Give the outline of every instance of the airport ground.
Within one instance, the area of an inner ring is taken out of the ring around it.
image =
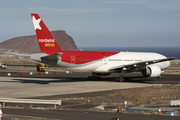
[[[173,64],[171,68],[173,71],[167,71],[163,74],[161,79],[155,78],[143,78],[141,74],[136,73],[126,74],[129,79],[127,82],[119,83],[121,82],[114,82],[114,79],[120,75],[114,74],[106,77],[102,77],[102,81],[89,81],[85,78],[91,74],[89,73],[67,73],[57,68],[50,67],[48,68],[49,74],[41,73],[43,74],[38,74],[35,67],[34,63],[26,64],[28,63],[22,64],[13,64],[9,66],[6,70],[0,70],[0,93],[1,97],[24,98],[47,99],[58,99],[62,100],[62,106],[57,107],[57,110],[53,110],[51,106],[46,106],[38,105],[28,106],[24,104],[7,104],[8,108],[3,108],[4,114],[6,114],[3,119],[10,119],[14,118],[23,119],[45,119],[43,118],[52,119],[88,119],[105,119],[109,120],[114,117],[118,117],[123,120],[132,119],[169,119],[169,116],[150,115],[155,113],[148,113],[148,115],[144,115],[135,113],[131,113],[122,112],[118,113],[114,110],[118,108],[118,104],[121,104],[123,109],[124,100],[128,101],[128,106],[149,106],[153,107],[162,106],[170,106],[170,100],[176,100],[180,99],[179,95],[180,87],[179,85],[180,81],[180,75],[178,71],[173,70],[175,69],[179,69],[179,61],[173,62]],[[179,119],[179,117],[172,117],[170,119]],[[11,72],[11,77],[6,75]],[[33,72],[33,75],[30,75],[29,72]],[[21,117],[23,116],[33,116],[31,117]],[[24,74],[20,75],[21,71]],[[53,72],[56,71],[56,74]],[[11,116],[16,115],[18,116]]]

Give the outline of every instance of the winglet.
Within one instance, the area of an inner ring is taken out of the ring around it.
[[[62,50],[59,45],[58,45],[56,41],[46,26],[42,20],[39,16],[38,14],[34,13],[31,14],[31,15],[33,22],[34,26],[38,41],[40,49],[42,53],[48,53],[46,54],[55,53],[61,51],[62,51]]]

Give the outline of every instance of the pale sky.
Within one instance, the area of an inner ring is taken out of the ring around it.
[[[73,38],[75,42],[78,47],[180,47],[180,0],[1,0],[0,9],[0,42],[10,39],[10,38],[35,34],[34,28],[31,17],[30,13],[38,13],[46,25],[50,30],[64,30]]]

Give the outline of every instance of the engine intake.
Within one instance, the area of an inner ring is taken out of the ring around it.
[[[147,66],[145,70],[142,70],[142,73],[144,77],[159,77],[160,76],[162,72],[160,68],[160,67],[152,65],[148,65],[150,66]]]

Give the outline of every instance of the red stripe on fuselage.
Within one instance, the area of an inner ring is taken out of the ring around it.
[[[104,58],[114,55],[120,52],[111,52],[95,51],[62,51],[60,52],[64,54],[61,55],[61,61],[63,62],[75,64],[82,64],[90,62]]]

